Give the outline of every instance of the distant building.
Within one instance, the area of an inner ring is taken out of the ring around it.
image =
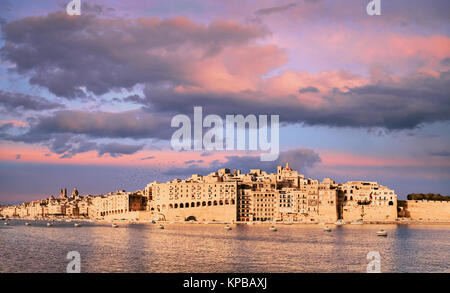
[[[125,192],[125,190],[118,190],[120,191],[103,196],[93,198],[93,213],[89,214],[97,218],[107,217],[112,218],[120,219],[121,218],[127,218],[129,213],[133,212],[142,211],[146,210],[147,199],[140,191],[134,192]]]

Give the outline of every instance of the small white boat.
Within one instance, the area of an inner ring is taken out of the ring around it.
[[[9,225],[9,223],[8,222],[4,222],[4,225]]]
[[[113,223],[112,226],[113,228],[117,228],[119,226],[117,224]]]
[[[363,220],[361,219],[354,221],[349,224],[356,225],[362,225],[363,224]]]
[[[340,226],[344,224],[344,221],[340,219],[341,220],[337,220],[334,224],[337,226]]]
[[[74,223],[75,228],[76,227],[80,227],[82,225],[79,223]]]
[[[49,227],[52,226],[52,223],[48,222],[46,225]]]
[[[272,226],[268,229],[271,231],[277,231],[277,228],[274,226]]]
[[[382,229],[376,232],[377,236],[387,236],[387,232],[384,230]]]
[[[31,225],[28,221],[27,223],[26,221],[25,226],[30,226]]]
[[[226,230],[232,230],[232,228],[228,225],[227,225],[223,228]]]
[[[247,222],[247,225],[254,225],[254,222]]]
[[[325,232],[331,232],[332,231],[331,228],[330,228],[327,226],[325,226],[324,229]]]
[[[164,226],[160,224],[158,227],[158,229],[164,229]]]

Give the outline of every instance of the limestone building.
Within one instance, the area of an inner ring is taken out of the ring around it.
[[[373,221],[395,220],[397,216],[397,196],[394,191],[374,182],[349,182],[337,185],[333,180],[326,178],[321,182],[304,176],[293,170],[287,165],[277,167],[277,173],[273,174],[267,173],[258,169],[253,169],[246,175],[237,170],[221,169],[206,176],[194,175],[184,180],[177,179],[163,183],[153,182],[147,185],[144,193],[148,198],[148,210],[155,214],[158,219],[165,220],[181,220],[194,219],[202,221],[238,221],[242,222],[259,221],[319,222],[333,222],[339,219],[346,221],[362,220]]]

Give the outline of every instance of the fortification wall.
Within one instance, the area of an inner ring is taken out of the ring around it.
[[[344,205],[343,210],[343,221],[349,222],[361,219],[365,221],[392,221],[397,219],[397,208],[396,204],[391,206],[389,205],[359,205],[356,204],[352,205]]]
[[[410,218],[413,220],[435,220],[450,221],[450,201],[437,201],[415,200],[406,200],[406,217]]]

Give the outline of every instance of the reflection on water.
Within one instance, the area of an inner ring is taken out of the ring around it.
[[[267,225],[235,225],[231,231],[224,230],[223,225],[185,224],[165,224],[165,230],[157,229],[157,225],[143,224],[124,224],[115,229],[108,225],[86,223],[79,227],[74,227],[72,223],[57,222],[51,227],[46,227],[46,222],[32,222],[32,226],[25,226],[24,221],[13,220],[8,227],[1,223],[0,232],[0,272],[65,272],[68,261],[65,257],[69,251],[78,251],[81,255],[81,272],[265,272],[365,272],[368,262],[365,257],[369,251],[379,251],[381,255],[381,272],[450,272],[450,225],[347,225],[333,228],[332,232],[324,232],[322,225],[278,225],[278,232],[270,232]],[[387,237],[378,237],[375,232],[383,228],[389,233]]]

